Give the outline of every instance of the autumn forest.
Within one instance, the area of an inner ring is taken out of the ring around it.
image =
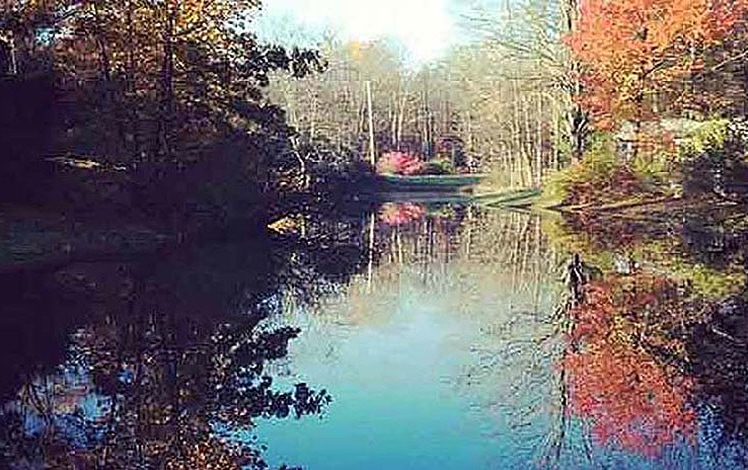
[[[406,0],[370,2],[263,0],[0,0],[0,363],[0,468],[107,469],[313,469],[514,468],[748,469],[748,13],[748,0]]]

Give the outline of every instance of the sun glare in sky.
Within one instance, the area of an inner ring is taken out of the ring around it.
[[[323,32],[332,32],[337,39],[367,41],[385,38],[395,39],[403,45],[409,61],[418,64],[437,59],[456,41],[456,27],[454,17],[450,12],[449,0],[268,0],[263,6],[263,12],[258,20],[259,30],[277,39],[285,35],[292,35],[299,33],[295,29],[302,27],[310,34],[319,34]]]

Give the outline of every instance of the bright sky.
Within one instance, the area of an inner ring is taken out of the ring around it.
[[[393,38],[404,45],[411,62],[418,64],[439,58],[449,47],[457,42],[457,27],[455,19],[450,10],[450,0],[266,0],[263,5],[264,11],[258,21],[261,34],[269,37],[298,36],[297,26],[301,26],[318,35],[321,31],[332,31],[337,39],[368,41],[383,38]]]

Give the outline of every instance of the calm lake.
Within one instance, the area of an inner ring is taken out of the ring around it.
[[[748,469],[748,321],[746,305],[746,217],[714,211],[707,214],[674,213],[636,217],[567,217],[461,203],[391,202],[369,210],[350,208],[335,214],[296,215],[268,238],[247,240],[240,237],[165,250],[147,258],[78,262],[50,269],[5,273],[0,323],[0,455],[3,468],[276,468],[286,465],[311,469],[504,469],[508,468],[617,469]]]

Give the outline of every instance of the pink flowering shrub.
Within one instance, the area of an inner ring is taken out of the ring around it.
[[[381,156],[377,163],[377,172],[380,174],[390,174],[411,175],[420,174],[424,168],[424,162],[417,156],[397,151],[392,151]]]

